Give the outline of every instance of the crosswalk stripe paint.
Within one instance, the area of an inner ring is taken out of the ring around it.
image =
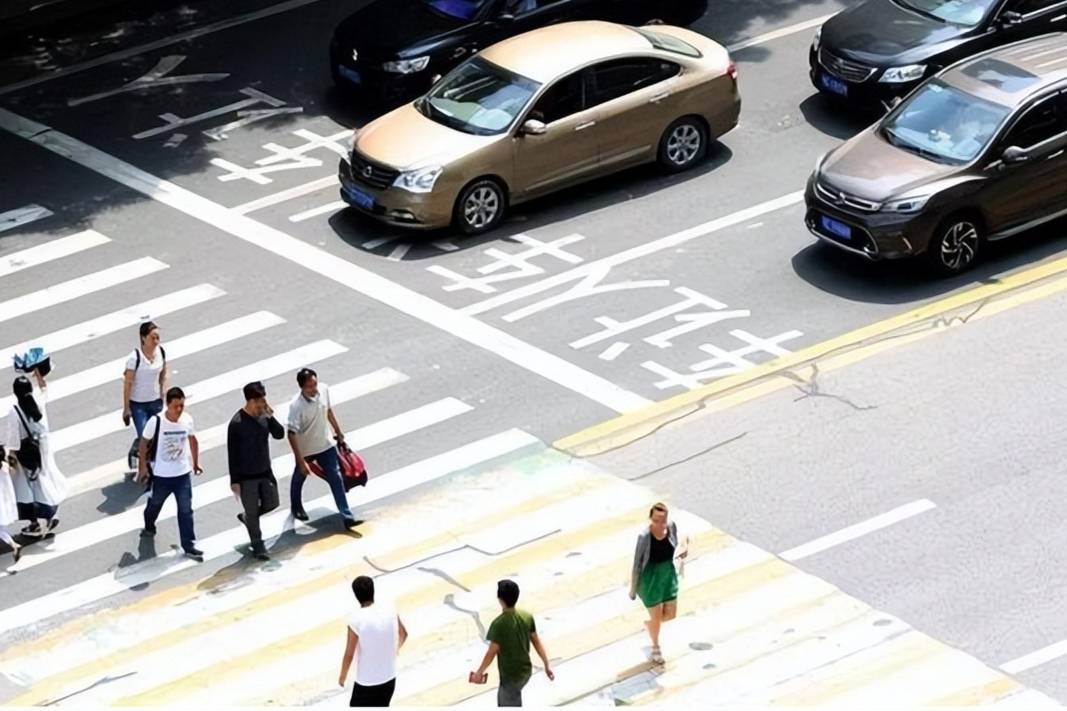
[[[167,265],[153,258],[145,257],[76,278],[30,293],[0,303],[0,323],[79,298],[89,294],[125,283],[166,269]]]
[[[121,577],[107,573],[0,611],[0,634],[39,622],[102,600],[108,597],[200,565],[175,554],[157,557],[125,568]],[[361,499],[363,505],[438,479],[450,473],[468,468],[537,444],[539,440],[517,429],[511,429],[421,461],[371,481]],[[241,527],[228,530],[197,543],[206,561],[221,559],[225,562],[235,563],[245,558],[233,548],[247,542],[247,531]],[[264,540],[272,541],[294,525],[287,511],[277,511],[264,517],[261,522]],[[334,515],[332,494],[304,504],[314,522]]]
[[[236,368],[190,385],[181,385],[186,394],[186,411],[197,403],[209,400],[240,388],[252,380],[265,380],[347,351],[346,347],[329,340],[323,339],[277,355]],[[110,412],[51,433],[50,437],[53,451],[58,452],[122,430],[121,409]]]
[[[30,346],[39,346],[51,354],[136,325],[145,320],[156,319],[179,310],[200,304],[225,295],[224,291],[208,283],[195,286],[142,302],[66,328],[31,339],[22,343],[0,348],[0,371],[11,366],[12,356],[26,350]],[[131,342],[136,343],[136,335]]]
[[[331,401],[337,405],[380,391],[408,380],[407,376],[391,368],[385,367],[373,372],[330,386]],[[72,493],[83,493],[104,482],[113,482],[128,473],[126,457],[122,457],[72,476],[68,477],[68,487]],[[201,453],[224,445],[229,421],[198,431],[197,438]],[[275,411],[275,415],[279,422],[286,422],[288,414],[288,403],[282,403]]]
[[[267,311],[259,311],[167,342],[166,347],[168,362],[236,340],[285,322],[283,318]],[[50,382],[48,386],[49,403],[61,398],[76,394],[122,378],[128,354],[108,362]],[[0,412],[6,412],[15,401],[14,395],[0,398]]]
[[[22,270],[44,264],[48,262],[81,252],[110,241],[108,237],[94,230],[88,230],[51,241],[9,254],[0,256],[0,278],[10,275]],[[9,213],[0,214],[0,231],[10,228],[4,225],[4,216]]]
[[[358,450],[367,449],[471,411],[471,407],[460,401],[447,398],[346,433],[346,440],[352,448]],[[143,511],[139,508],[131,508],[121,513],[94,521],[56,536],[50,547],[45,552],[25,556],[15,569],[20,571],[43,564],[109,539],[140,528],[143,524]],[[232,497],[228,476],[222,476],[193,487],[193,504],[197,509]],[[292,454],[276,457],[271,464],[279,484],[291,477],[293,466]],[[176,504],[169,498],[160,513],[158,521],[162,522],[176,516]],[[334,400],[335,405],[341,400]]]
[[[42,206],[34,204],[30,204],[20,208],[0,213],[0,232],[2,232],[19,227],[50,216],[54,214],[52,211]]]
[[[213,628],[227,620],[237,620],[322,588],[325,584],[320,577],[324,570],[341,571],[361,553],[375,557],[385,555],[417,560],[454,544],[454,532],[469,529],[469,513],[459,506],[443,506],[432,530],[404,524],[404,512],[419,507],[419,502],[406,505],[389,502],[389,519],[379,524],[374,508],[369,511],[375,533],[358,541],[336,536],[318,540],[300,547],[285,562],[286,570],[294,577],[282,579],[266,570],[252,571],[256,585],[246,585],[216,595],[216,586],[226,586],[227,580],[213,575],[211,585],[198,581],[146,597],[120,609],[109,609],[96,614],[91,620],[80,617],[43,637],[0,652],[0,669],[19,683],[34,686],[30,696],[20,697],[20,703],[36,703],[56,695],[63,686],[84,677],[97,677],[120,664],[166,646],[174,633],[191,634]],[[464,501],[491,500],[493,513],[479,520],[490,526],[538,513],[540,509],[565,500],[598,494],[599,490],[616,485],[617,481],[605,476],[580,478],[577,482],[567,471],[546,471],[523,482],[515,482],[499,491],[487,491],[463,496]],[[153,618],[155,633],[147,640],[139,632],[141,616]],[[91,638],[104,634],[109,655],[103,657]],[[84,625],[90,625],[97,635],[84,635]],[[291,579],[302,581],[293,586]],[[166,608],[170,614],[158,614]]]

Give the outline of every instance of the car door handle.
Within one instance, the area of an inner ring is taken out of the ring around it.
[[[1048,156],[1047,160],[1052,160],[1062,156],[1065,153],[1065,149],[1062,149]]]
[[[649,101],[649,103],[659,103],[670,96],[670,92],[665,92],[652,97]]]
[[[1061,14],[1052,18],[1051,18],[1050,22],[1054,22],[1052,23],[1063,21],[1061,20],[1067,19],[1067,13],[1063,14]]]
[[[596,125],[596,121],[589,121],[578,125],[574,128],[575,131],[581,131]]]

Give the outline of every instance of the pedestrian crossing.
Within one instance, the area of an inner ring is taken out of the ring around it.
[[[537,673],[525,692],[526,704],[670,705],[681,708],[716,706],[831,706],[866,709],[888,699],[907,707],[941,703],[1054,709],[1056,703],[980,662],[851,597],[831,585],[677,507],[671,515],[692,543],[681,580],[679,619],[663,628],[664,666],[649,663],[644,610],[625,593],[634,540],[655,494],[546,447],[514,429],[375,479],[357,494],[363,537],[313,534],[316,522],[329,514],[328,496],[311,507],[313,521],[287,529],[279,517],[267,517],[276,565],[236,564],[240,557],[231,548],[245,533],[238,528],[202,545],[210,558],[230,557],[235,565],[206,578],[176,585],[47,629],[0,652],[0,671],[25,691],[10,704],[145,706],[346,705],[345,691],[335,685],[348,614],[354,606],[348,584],[358,574],[374,575],[380,598],[394,601],[412,636],[399,657],[396,705],[494,706],[493,673],[488,687],[468,685],[466,675],[484,653],[483,633],[498,610],[494,586],[501,577],[515,578],[522,590],[520,605],[532,611],[556,670],[554,683]],[[151,561],[112,584],[125,587],[158,580],[191,563]],[[13,614],[17,618],[41,621],[89,598],[77,595],[58,601],[29,601]],[[0,628],[7,629],[12,618],[4,611]]]

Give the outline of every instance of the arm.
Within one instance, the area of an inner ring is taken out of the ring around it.
[[[285,430],[281,423],[271,414],[268,418],[267,422],[269,433],[274,439],[280,440],[285,437]]]
[[[137,482],[144,483],[147,479],[147,470],[148,464],[147,460],[148,454],[148,443],[150,438],[143,436],[139,439],[138,448],[138,467]],[[145,427],[146,431],[149,425],[154,424],[151,419]]]
[[[398,650],[403,646],[406,641],[408,637],[408,632],[402,621],[398,615],[397,619],[398,623],[399,638],[398,645]]]
[[[636,543],[631,575],[631,580],[629,594],[631,600],[636,599],[641,571],[642,536],[639,535]]]
[[[358,642],[358,636],[351,628],[347,628],[347,641],[338,682],[339,686],[344,687],[346,682],[350,667],[354,658]]]
[[[198,440],[195,435],[191,434],[189,436],[190,449],[194,473],[198,475],[202,474],[203,472],[199,465],[199,447]]]
[[[288,439],[292,450],[297,468],[306,476],[310,476],[310,471],[306,462],[305,461],[297,441],[297,434],[291,430],[288,435]]]
[[[332,407],[327,409],[327,414],[328,420],[335,433],[335,437],[339,443],[344,441],[344,434],[334,414]]]
[[[130,395],[133,383],[134,373],[132,369],[127,368],[124,373],[122,401],[122,415],[124,424],[128,426],[131,418],[130,401]]]
[[[550,661],[538,634],[534,631],[530,637],[533,646],[536,652],[542,661],[545,673],[551,682],[554,680],[554,673],[550,666]]]
[[[36,368],[32,371],[38,386],[41,390],[45,390],[47,387],[45,376]]]
[[[235,494],[239,495],[239,485],[234,482],[234,475],[239,473],[240,463],[238,453],[240,450],[240,429],[236,421],[231,421],[227,429],[227,456],[228,468],[231,485],[231,489]]]
[[[160,393],[163,397],[166,394],[168,377],[169,377],[168,367],[165,360],[160,370],[159,379]]]
[[[478,678],[482,678],[493,661],[499,652],[500,647],[496,642],[491,642],[479,667],[475,674]]]

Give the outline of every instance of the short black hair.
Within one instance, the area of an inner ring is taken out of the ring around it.
[[[513,581],[509,579],[499,580],[497,587],[497,597],[508,608],[515,608],[520,594],[519,586]]]
[[[367,576],[360,575],[352,583],[352,589],[357,601],[361,604],[374,603],[375,588],[373,579]]]
[[[175,386],[168,389],[166,393],[166,402],[168,404],[176,400],[184,400],[186,396],[184,392],[180,387]]]
[[[296,375],[298,385],[302,388],[311,377],[317,378],[317,373],[310,368],[302,368]]]
[[[139,329],[139,335],[142,342],[149,336],[152,331],[158,328],[157,324],[151,321],[145,321],[140,324]]]
[[[259,380],[245,385],[243,389],[243,393],[246,401],[250,401],[266,397],[266,390],[264,385]]]

